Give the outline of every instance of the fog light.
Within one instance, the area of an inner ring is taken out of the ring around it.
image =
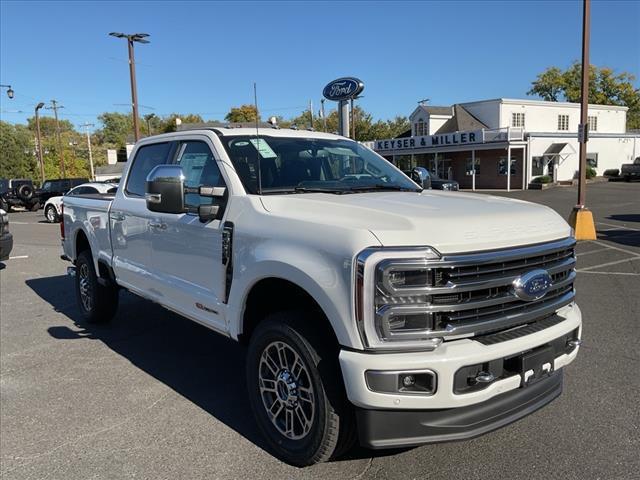
[[[428,395],[432,395],[436,390],[436,376],[435,372],[428,370],[404,372],[394,371],[372,371],[370,370],[365,372],[365,378],[368,388],[374,392],[387,393],[406,393]]]

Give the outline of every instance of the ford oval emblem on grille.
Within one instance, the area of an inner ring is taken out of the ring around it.
[[[513,281],[512,285],[514,294],[519,298],[526,301],[532,301],[537,300],[543,297],[551,287],[553,282],[551,277],[547,271],[542,269],[536,269],[521,275]]]

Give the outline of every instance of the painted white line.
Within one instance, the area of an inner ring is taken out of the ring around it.
[[[638,229],[617,224],[614,224],[602,222],[596,222],[596,224],[604,225],[614,227],[625,229],[629,230],[638,231],[640,232],[640,229]]]
[[[592,242],[603,247],[607,247],[607,248],[623,252],[633,256],[637,256],[640,257],[640,253],[614,246],[606,244],[600,241],[594,241]]]
[[[53,223],[43,222],[44,223],[38,222],[29,222],[11,221],[10,219],[9,225],[46,225],[44,226],[57,225]]]
[[[604,248],[601,248],[592,250],[585,252],[576,254],[576,257],[578,257],[601,252],[609,250],[608,246]]]
[[[589,274],[612,275],[616,275],[635,276],[640,276],[640,273],[622,272],[609,272],[589,271],[580,272],[580,273]]]
[[[582,268],[584,269],[578,269],[575,271],[579,272],[583,272],[600,268],[608,266],[615,265],[627,262],[635,261],[636,260],[640,260],[640,256],[636,256],[638,257],[627,258],[620,260],[609,262],[603,264]]]
[[[10,260],[18,259],[22,259],[29,258],[29,256],[27,255],[20,255],[22,256],[17,256],[9,257]]]

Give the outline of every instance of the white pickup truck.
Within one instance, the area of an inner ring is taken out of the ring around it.
[[[368,448],[393,448],[474,437],[512,422],[547,404],[562,392],[563,367],[576,358],[581,335],[581,313],[574,301],[575,258],[573,233],[565,221],[549,208],[507,198],[423,189],[386,160],[354,141],[331,134],[261,127],[188,130],[146,138],[137,143],[116,194],[65,197],[62,227],[64,257],[72,262],[79,307],[88,322],[107,321],[116,313],[119,289],[126,289],[248,346],[245,378],[255,419],[274,453],[293,465],[308,465],[341,455],[357,440]]]

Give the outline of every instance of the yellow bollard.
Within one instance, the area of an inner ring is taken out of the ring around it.
[[[585,207],[575,207],[570,215],[568,222],[575,231],[575,236],[576,240],[595,240],[597,239],[595,226],[592,212]]]

